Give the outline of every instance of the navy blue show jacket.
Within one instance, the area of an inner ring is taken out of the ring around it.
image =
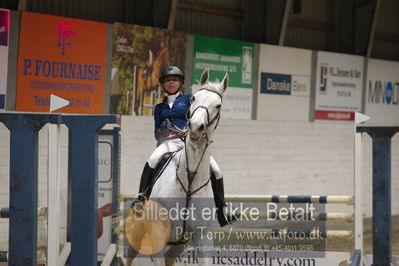
[[[171,109],[168,103],[167,97],[164,98],[162,103],[156,104],[154,111],[155,130],[154,133],[155,137],[159,142],[162,137],[166,137],[164,132],[168,129],[166,119],[169,119],[173,127],[174,127],[180,130],[185,130],[187,127],[187,119],[186,114],[190,107],[192,94],[187,94],[185,95],[179,95],[175,100]]]

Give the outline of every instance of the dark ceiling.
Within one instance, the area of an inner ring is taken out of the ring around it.
[[[68,0],[0,0],[0,7],[15,10],[28,11],[104,22],[108,23],[119,22],[173,29],[195,34],[278,45],[361,55],[376,58],[399,61],[399,20],[397,15],[399,11],[399,1],[393,0],[217,0]]]

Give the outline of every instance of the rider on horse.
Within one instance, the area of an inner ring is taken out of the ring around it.
[[[154,111],[155,131],[155,137],[158,142],[157,147],[151,155],[144,168],[142,174],[139,189],[139,193],[138,197],[132,204],[140,203],[146,200],[150,195],[153,175],[164,155],[176,152],[184,147],[184,133],[187,128],[187,119],[186,115],[190,107],[192,94],[183,95],[181,91],[183,87],[185,78],[183,73],[177,66],[169,66],[163,70],[159,79],[160,84],[166,95],[162,103],[157,104]],[[237,218],[233,215],[225,215],[224,210],[225,205],[223,178],[219,167],[211,155],[211,166],[210,173],[217,216],[219,224],[223,226],[230,224]]]

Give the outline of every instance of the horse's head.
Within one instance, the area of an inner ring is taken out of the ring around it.
[[[226,73],[222,81],[223,82],[209,82],[209,70],[205,69],[201,76],[200,83],[200,89],[192,96],[190,109],[188,115],[188,124],[189,132],[188,136],[191,141],[197,142],[203,140],[204,138],[209,138],[217,126],[219,121],[223,94],[228,85],[228,74]]]

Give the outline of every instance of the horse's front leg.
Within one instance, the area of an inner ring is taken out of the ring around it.
[[[165,257],[165,261],[167,266],[171,266],[176,264],[175,263],[177,259],[178,256],[183,253],[184,249],[184,245],[182,243],[181,245],[171,246],[167,252],[166,251]]]
[[[193,242],[195,258],[196,264],[201,265],[212,265],[212,254],[214,254],[213,250],[214,248],[213,244],[214,244],[212,236],[212,227],[209,225],[196,225],[198,226],[194,228],[193,237]]]

